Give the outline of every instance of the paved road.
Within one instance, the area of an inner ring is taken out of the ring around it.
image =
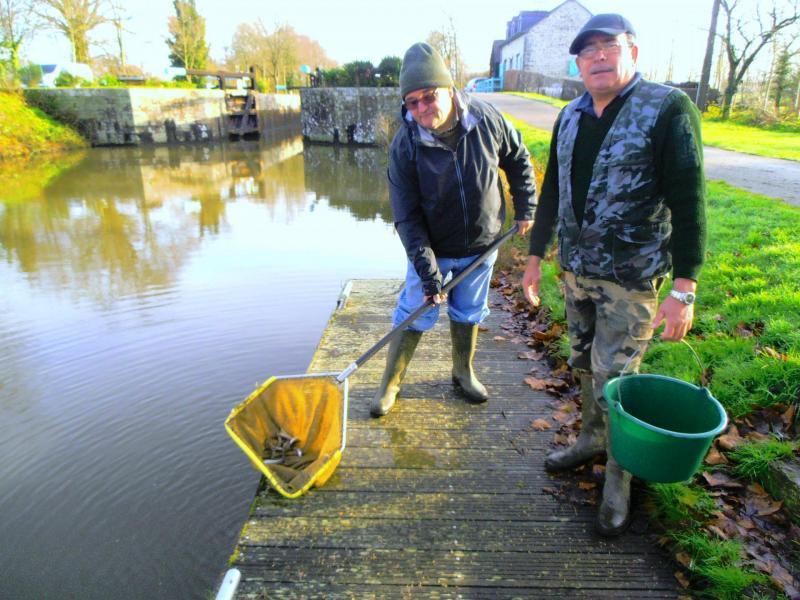
[[[704,150],[706,178],[711,179],[721,179],[737,187],[761,194],[782,199],[789,204],[800,206],[800,162],[750,155],[706,146]],[[545,103],[507,94],[488,93],[480,95],[501,110],[536,127],[551,130],[560,110]]]

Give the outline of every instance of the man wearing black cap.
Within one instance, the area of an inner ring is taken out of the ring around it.
[[[582,428],[576,444],[548,455],[544,464],[549,471],[571,469],[605,452],[608,456],[602,502],[597,519],[597,529],[603,535],[618,535],[629,524],[630,474],[622,469],[607,450],[607,405],[602,396],[603,385],[629,362],[629,370],[636,369],[656,326],[665,323],[662,340],[680,341],[691,328],[697,277],[703,261],[705,240],[704,187],[699,113],[685,94],[675,89],[646,81],[635,71],[638,54],[634,30],[629,21],[619,14],[599,14],[587,22],[570,45],[587,92],[563,108],[554,127],[549,161],[530,239],[530,258],[523,279],[523,292],[531,303],[538,304],[540,263],[556,228],[558,232],[558,256],[562,270],[571,348],[570,364],[581,382]],[[659,306],[658,291],[671,270],[672,288]]]
[[[393,406],[407,367],[423,331],[432,328],[438,316],[443,281],[450,273],[454,278],[499,237],[505,216],[505,202],[498,169],[504,169],[511,192],[519,234],[525,234],[530,229],[535,205],[535,186],[529,154],[518,133],[493,106],[455,90],[450,72],[440,55],[429,44],[417,43],[406,51],[400,72],[401,114],[403,123],[391,143],[388,170],[390,198],[396,228],[408,258],[406,281],[393,316],[395,327],[430,297],[436,305],[389,344],[386,368],[380,386],[369,407],[374,416],[386,415]],[[480,403],[488,399],[487,390],[475,376],[472,363],[477,343],[478,325],[489,313],[487,300],[490,278],[496,252],[450,292],[447,299],[452,343],[452,381],[469,402]]]

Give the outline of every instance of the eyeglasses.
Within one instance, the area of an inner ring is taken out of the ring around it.
[[[404,104],[407,109],[411,111],[415,111],[420,103],[427,105],[431,105],[438,100],[437,91],[438,90],[434,89],[423,93],[419,98],[409,99],[404,100]]]
[[[614,40],[586,46],[577,53],[580,58],[587,59],[596,57],[601,51],[607,56],[616,55],[620,53],[623,46],[630,47],[630,44],[622,44],[619,40]]]

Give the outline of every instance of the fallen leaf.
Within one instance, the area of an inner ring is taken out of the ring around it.
[[[493,339],[495,341],[506,341],[506,338],[498,335],[499,336],[494,336]]]
[[[710,525],[709,524],[708,529],[714,533],[719,537],[726,540],[729,539],[730,536],[722,530],[722,529],[715,525]]]
[[[553,437],[553,442],[557,444],[563,445],[567,445],[568,443],[568,436],[561,433],[556,433]]]
[[[786,593],[789,598],[796,599],[800,594],[795,586],[795,582],[794,578],[789,571],[779,564],[774,564],[771,575],[772,580],[778,584]]]
[[[765,346],[760,349],[761,354],[773,359],[784,361],[788,361],[788,356],[779,352],[773,348],[768,346]]]
[[[744,487],[742,484],[734,480],[729,476],[720,472],[704,472],[702,475],[708,484],[713,487],[738,488]]]
[[[533,390],[542,391],[546,390],[547,386],[545,380],[540,379],[533,377],[525,377],[523,381],[533,389]]]
[[[478,328],[479,332],[484,332],[489,331],[489,328],[483,325],[479,325]]]
[[[674,571],[674,575],[676,579],[683,588],[688,588],[690,585],[690,581],[683,572],[679,571]]]
[[[593,482],[578,482],[578,487],[583,490],[588,490],[593,489],[597,487],[597,483]]]
[[[733,450],[743,441],[739,434],[738,428],[732,424],[726,433],[717,439],[719,446],[726,450]]]
[[[691,569],[692,564],[692,560],[689,554],[682,552],[678,552],[675,554],[675,558],[679,564],[689,569]]]
[[[760,496],[767,496],[768,494],[762,485],[756,482],[753,482],[747,486],[747,490],[753,494]]]
[[[554,412],[553,417],[555,420],[563,425],[569,426],[574,424],[577,420],[578,416],[576,412],[567,412],[561,410]]]
[[[768,497],[751,497],[745,503],[746,510],[748,515],[766,516],[771,515],[779,511],[783,505],[783,501],[777,501],[773,500]]]
[[[539,418],[531,422],[534,430],[538,431],[542,431],[547,430],[552,428],[552,426],[549,422],[544,419]]]
[[[745,436],[747,440],[752,441],[766,441],[772,439],[770,435],[756,431],[751,431]]]
[[[712,446],[704,461],[707,464],[711,465],[728,464],[729,462],[727,458],[716,448]]]
[[[523,381],[531,387],[532,389],[542,391],[549,389],[558,390],[564,389],[569,387],[567,383],[563,380],[550,377],[544,379],[535,377],[525,377]]]
[[[795,405],[791,405],[784,413],[782,413],[781,417],[785,426],[788,428],[794,423],[795,416],[797,409]]]

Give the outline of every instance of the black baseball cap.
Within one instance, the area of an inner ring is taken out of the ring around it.
[[[586,39],[592,35],[600,33],[615,36],[624,33],[629,33],[635,35],[635,31],[629,21],[621,15],[613,13],[605,13],[592,16],[581,29],[569,47],[570,54],[577,55],[582,48]]]

